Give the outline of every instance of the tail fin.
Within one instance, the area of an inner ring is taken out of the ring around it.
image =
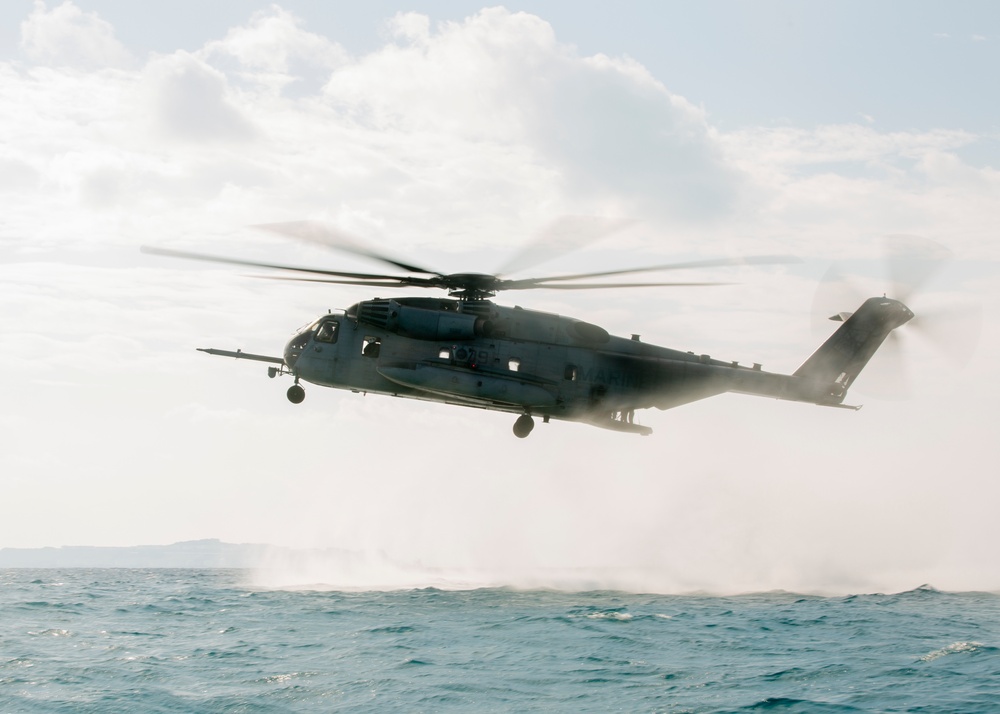
[[[867,299],[856,312],[849,316],[841,327],[804,363],[796,371],[793,375],[838,385],[832,396],[841,398],[892,330],[910,320],[914,315],[902,302],[884,297]],[[845,312],[830,319],[844,319]]]

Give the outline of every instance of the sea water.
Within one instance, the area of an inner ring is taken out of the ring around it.
[[[421,589],[377,592],[266,589],[253,585],[249,572],[234,570],[0,570],[0,712],[440,712],[582,712],[1000,712],[1000,595],[985,593],[946,593],[925,587],[902,593],[824,597],[778,592],[727,597],[586,592]]]

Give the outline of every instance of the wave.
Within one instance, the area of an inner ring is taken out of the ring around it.
[[[982,643],[974,641],[959,641],[942,648],[930,652],[918,659],[922,662],[931,662],[938,659],[952,655],[961,654],[971,654],[983,652],[998,652],[998,648],[985,645]]]

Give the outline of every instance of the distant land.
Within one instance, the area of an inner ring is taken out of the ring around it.
[[[260,566],[276,556],[304,553],[290,549],[261,544],[231,544],[213,538],[175,543],[170,545],[146,545],[123,547],[70,546],[37,548],[0,548],[0,568],[252,568]]]

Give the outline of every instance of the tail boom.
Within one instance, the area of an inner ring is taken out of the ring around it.
[[[914,315],[902,302],[882,297],[868,299],[854,314],[842,313],[832,319],[843,319],[844,323],[808,360],[791,375],[764,372],[758,369],[730,368],[712,365],[696,365],[695,369],[703,382],[706,393],[734,392],[842,408],[847,390],[893,329],[909,321]]]

